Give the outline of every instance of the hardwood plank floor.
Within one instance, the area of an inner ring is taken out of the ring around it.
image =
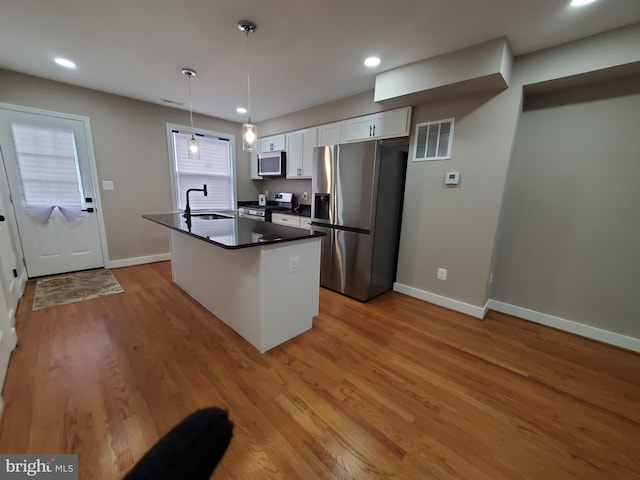
[[[120,479],[157,439],[190,412],[208,405],[227,408],[235,425],[233,441],[212,478],[237,479],[551,479],[640,479],[640,355],[491,311],[484,322],[391,291],[365,304],[322,289],[319,314],[312,330],[262,355],[178,288],[170,281],[170,264],[165,262],[113,270],[126,293],[35,312],[31,311],[35,283],[30,281],[16,317],[20,345],[13,353],[3,393],[5,410],[0,430],[0,453],[78,453],[81,479]]]

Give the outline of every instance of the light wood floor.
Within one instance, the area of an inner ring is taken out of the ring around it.
[[[466,479],[481,480],[640,479],[640,355],[492,312],[484,322],[391,291],[365,305],[322,289],[319,314],[311,331],[262,355],[170,282],[169,262],[113,270],[127,293],[36,312],[31,311],[35,284],[30,281],[18,311],[17,328],[21,344],[13,353],[3,393],[6,408],[0,429],[0,453],[79,453],[80,479],[118,479],[166,431],[193,410],[209,405],[225,407],[235,425],[233,441],[212,478],[223,479]]]

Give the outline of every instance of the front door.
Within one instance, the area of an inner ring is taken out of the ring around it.
[[[104,263],[98,219],[95,210],[96,206],[90,164],[87,135],[84,122],[80,119],[66,118],[53,114],[32,113],[2,108],[0,112],[0,140],[6,172],[28,276],[35,277],[73,271],[103,267]]]

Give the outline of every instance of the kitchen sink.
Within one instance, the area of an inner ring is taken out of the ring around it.
[[[201,214],[191,214],[190,217],[205,220],[229,219],[233,218],[233,216],[216,213],[205,213]]]

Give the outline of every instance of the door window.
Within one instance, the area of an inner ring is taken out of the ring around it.
[[[79,178],[77,156],[73,131],[39,126],[12,123],[11,127],[22,189],[26,206],[38,206],[81,205],[82,194]]]

